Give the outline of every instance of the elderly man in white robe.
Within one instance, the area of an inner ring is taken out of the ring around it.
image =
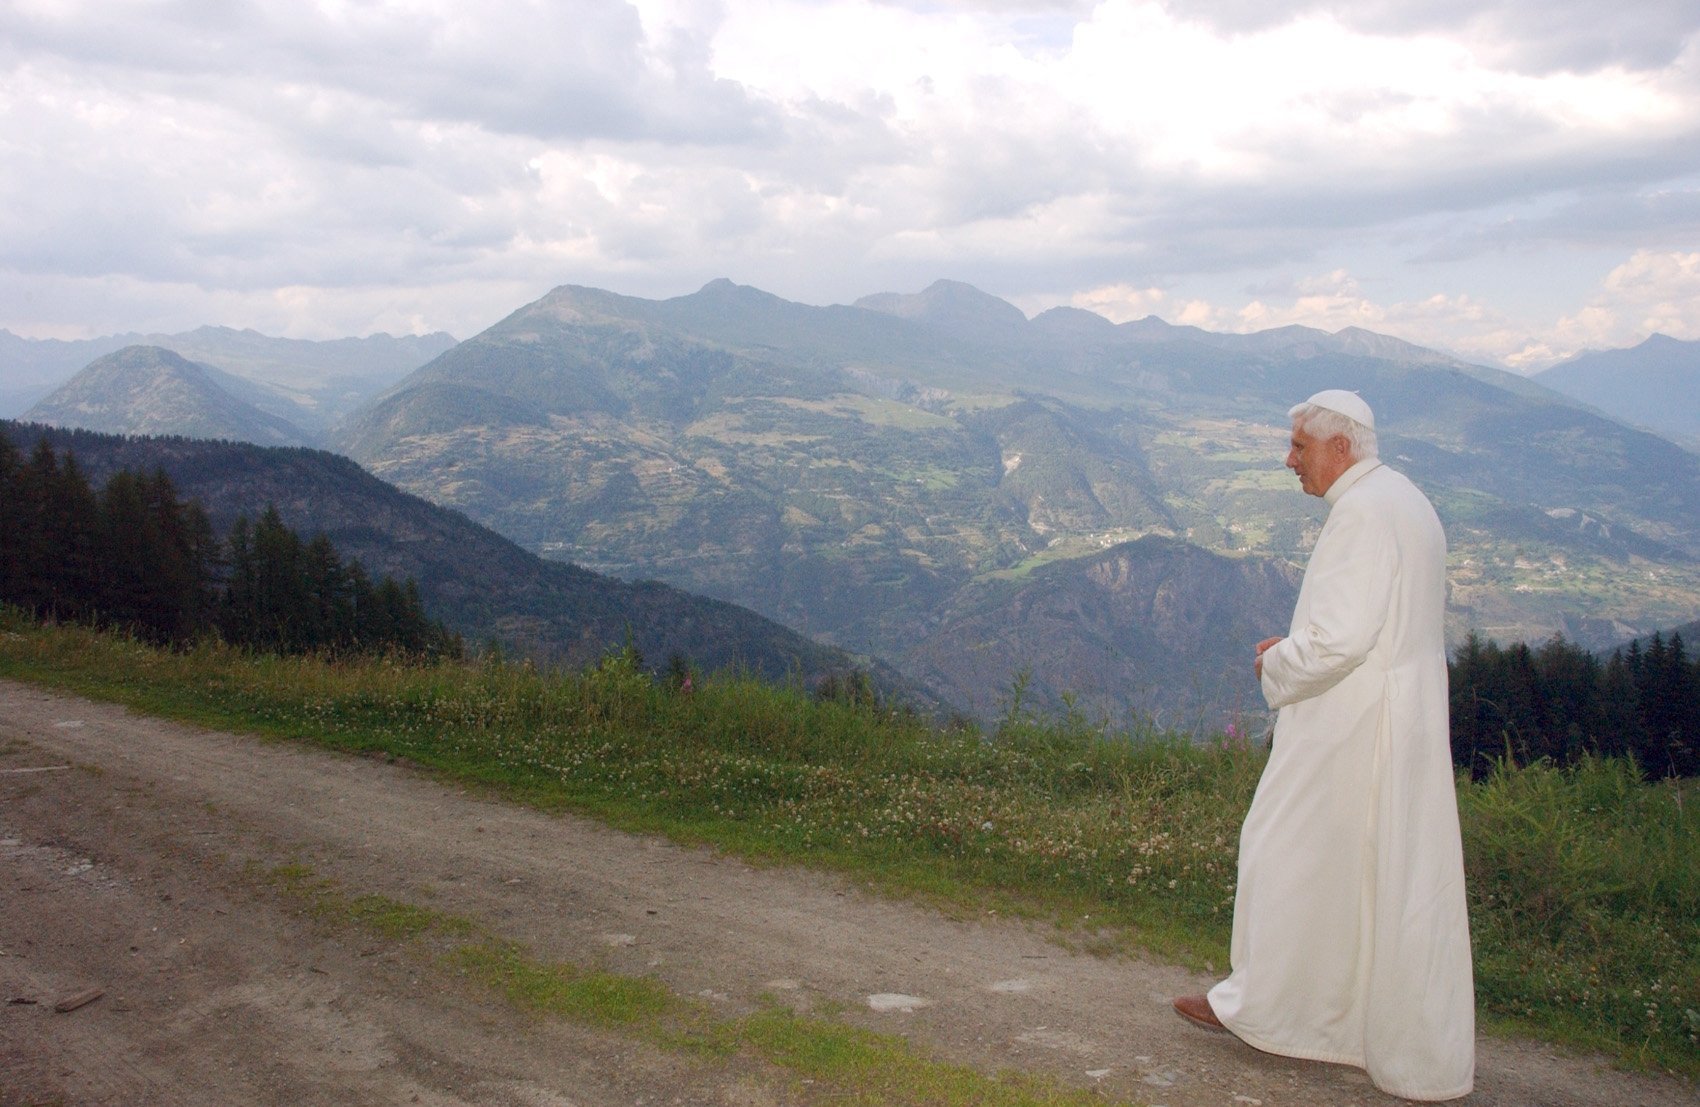
[[[1356,393],[1330,389],[1293,408],[1288,461],[1306,493],[1326,499],[1330,510],[1309,561],[1287,636],[1258,642],[1254,666],[1267,702],[1278,711],[1272,750],[1241,832],[1230,975],[1206,994],[1176,998],[1176,1011],[1200,1026],[1228,1030],[1261,1051],[1364,1068],[1379,1089],[1412,1100],[1446,1100],[1469,1093],[1474,1073],[1474,999],[1460,832],[1448,733],[1447,665],[1443,633],[1445,538],[1432,506],[1411,481],[1378,461],[1372,411]]]

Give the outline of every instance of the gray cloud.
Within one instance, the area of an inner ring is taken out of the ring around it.
[[[1200,21],[1225,32],[1249,32],[1279,26],[1298,16],[1324,14],[1358,31],[1395,36],[1425,32],[1462,33],[1476,43],[1491,60],[1523,72],[1541,74],[1562,71],[1591,72],[1611,65],[1646,70],[1670,65],[1700,28],[1700,7],[1691,0],[1641,0],[1604,7],[1594,0],[1351,0],[1168,0],[1167,7],[1177,15]]]
[[[1491,220],[1460,220],[1449,232],[1440,234],[1413,253],[1410,260],[1423,263],[1452,263],[1494,253],[1517,252],[1546,248],[1556,241],[1583,247],[1608,249],[1625,240],[1700,243],[1700,178],[1666,188],[1626,192],[1602,189],[1578,194],[1538,216],[1522,216]]]
[[[1516,251],[1696,249],[1700,122],[1672,118],[1700,102],[1699,75],[1674,66],[1639,84],[1598,82],[1649,127],[1624,127],[1567,92],[1484,70],[1461,92],[1424,76],[1279,90],[1295,119],[1245,105],[1260,124],[1241,127],[1207,80],[1188,86],[1186,70],[1126,111],[1108,75],[1061,65],[1074,20],[1092,9],[1075,1],[897,3],[881,15],[939,36],[932,53],[861,87],[841,73],[818,87],[750,61],[745,85],[715,75],[712,3],[692,26],[643,25],[633,7],[608,0],[486,4],[463,14],[408,16],[394,6],[349,4],[333,14],[295,3],[74,4],[51,9],[0,9],[0,288],[55,287],[55,311],[98,284],[101,311],[127,297],[151,312],[176,295],[268,312],[279,299],[344,318],[373,303],[391,328],[402,310],[456,313],[421,325],[460,329],[562,281],[606,284],[637,295],[676,295],[722,275],[813,302],[844,301],[881,288],[915,290],[945,275],[1017,298],[1110,285],[1178,289],[1214,278],[1276,298],[1344,256],[1422,265],[1432,281],[1461,281],[1467,261]],[[1380,3],[1338,9],[1342,22],[1391,35],[1466,23],[1471,48],[1534,73],[1577,50],[1572,67],[1655,64],[1700,20],[1687,6],[1653,0],[1601,32],[1584,28],[1573,0],[1533,13],[1518,6],[1440,2],[1440,7]],[[1325,5],[1177,0],[1170,10],[1243,31]],[[939,6],[971,25],[972,57],[941,21]],[[264,316],[191,319],[264,326]],[[1269,58],[1225,47],[1199,57]]]
[[[273,87],[320,86],[369,97],[391,114],[406,118],[472,123],[499,132],[546,139],[599,138],[717,143],[759,140],[777,124],[770,110],[734,83],[718,79],[709,71],[706,43],[684,32],[650,43],[634,9],[618,0],[555,0],[533,6],[486,5],[461,17],[433,18],[359,6],[340,22],[311,6],[282,2],[267,5],[183,0],[151,5],[108,5],[80,20],[10,7],[0,12],[0,33],[14,59],[44,56],[106,75],[114,85],[145,79],[160,91],[209,92],[233,79],[269,82]]]

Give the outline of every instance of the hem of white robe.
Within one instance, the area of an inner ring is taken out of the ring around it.
[[[1401,1090],[1382,1084],[1368,1069],[1362,1058],[1323,1051],[1313,1051],[1274,1045],[1242,1032],[1223,1020],[1229,1031],[1248,1045],[1263,1052],[1298,1059],[1351,1066],[1365,1072],[1378,1090],[1396,1097],[1414,1101],[1437,1102],[1462,1098],[1473,1091],[1473,1077],[1456,1090],[1427,1091],[1417,1092]]]

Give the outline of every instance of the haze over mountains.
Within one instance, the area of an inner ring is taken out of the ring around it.
[[[96,360],[130,346],[151,346],[171,351],[186,360],[214,367],[249,386],[232,389],[237,398],[293,425],[302,440],[315,441],[360,404],[454,344],[453,337],[444,333],[395,337],[385,334],[320,342],[269,337],[252,331],[210,326],[179,334],[125,334],[86,340],[26,340],[0,329],[0,418],[21,416]],[[106,422],[121,423],[126,410],[115,404]]]
[[[1626,426],[1536,383],[1368,332],[1291,329],[1227,336],[1148,319],[1118,326],[1083,310],[1057,309],[1034,317],[967,286],[943,281],[916,295],[873,295],[851,306],[809,307],[720,280],[691,295],[658,302],[565,286],[433,358],[337,425],[324,441],[400,487],[456,509],[532,550],[624,578],[650,578],[741,605],[824,641],[886,659],[954,704],[992,715],[1020,684],[1028,703],[1114,715],[1133,709],[1177,716],[1257,707],[1247,643],[1284,629],[1298,572],[1324,511],[1283,468],[1287,407],[1320,387],[1359,388],[1378,413],[1384,458],[1407,472],[1436,500],[1452,544],[1450,626],[1514,641],[1562,632],[1595,647],[1691,619],[1700,608],[1700,458],[1663,438]]]
[[[98,359],[27,412],[31,421],[119,434],[180,435],[203,439],[226,439],[265,445],[307,445],[307,434],[286,419],[266,411],[263,389],[212,366],[187,360],[169,349],[155,346],[128,346]]]
[[[1534,377],[1539,383],[1591,405],[1620,420],[1651,429],[1693,449],[1700,449],[1700,341],[1684,341],[1656,333],[1632,349],[1589,352],[1552,367]]]

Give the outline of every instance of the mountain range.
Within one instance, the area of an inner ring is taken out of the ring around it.
[[[1385,458],[1410,472],[1437,502],[1453,540],[1451,626],[1514,640],[1562,631],[1587,642],[1621,641],[1626,630],[1683,621],[1700,605],[1700,459],[1662,438],[1626,427],[1529,381],[1358,330],[1331,335],[1295,327],[1254,335],[1215,335],[1150,319],[1118,326],[1067,308],[1033,318],[968,286],[941,283],[916,296],[880,295],[846,307],[810,308],[722,280],[686,297],[650,302],[586,288],[560,288],[437,358],[344,424],[333,443],[377,474],[482,521],[533,549],[619,575],[649,576],[745,605],[824,640],[885,658],[956,702],[982,704],[1025,672],[1033,695],[1080,695],[1083,651],[1054,620],[1043,634],[1008,631],[1034,612],[1029,586],[1093,574],[1095,554],[1153,535],[1238,560],[1301,564],[1322,515],[1283,469],[1287,406],[1323,386],[1358,387],[1378,410]],[[1112,655],[1153,673],[1180,647],[1144,641],[1130,601],[1092,680],[1112,684]],[[1222,620],[1192,628],[1202,649],[1233,658],[1239,629]],[[1216,701],[1253,702],[1249,674]],[[944,655],[995,659],[980,667],[940,664]],[[1106,694],[1130,708],[1138,690],[1130,683]],[[1259,602],[1230,591],[1228,608],[1255,611]]]
[[[1034,317],[966,285],[942,281],[916,295],[876,294],[849,306],[810,307],[720,280],[691,295],[658,302],[564,286],[428,361],[333,427],[322,440],[388,482],[460,512],[536,553],[620,578],[649,578],[744,607],[854,654],[881,657],[949,702],[986,716],[1012,701],[1087,709],[1097,716],[1152,710],[1175,719],[1255,708],[1259,697],[1243,659],[1251,641],[1284,628],[1298,572],[1324,514],[1284,469],[1287,407],[1320,387],[1358,388],[1376,409],[1384,459],[1410,474],[1435,500],[1451,539],[1449,630],[1531,641],[1558,631],[1596,648],[1691,619],[1700,607],[1700,457],[1533,381],[1357,329],[1332,334],[1298,327],[1230,336],[1148,319],[1117,325],[1089,312],[1059,308]]]

